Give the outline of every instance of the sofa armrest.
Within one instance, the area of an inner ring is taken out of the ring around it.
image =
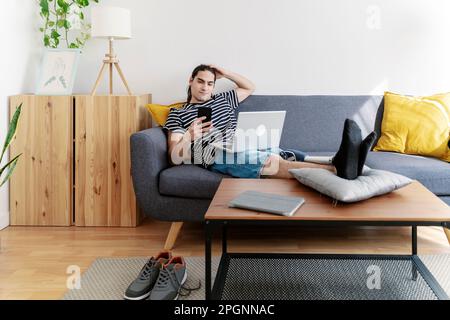
[[[159,190],[159,176],[160,172],[169,167],[168,156],[167,137],[161,128],[153,128],[133,134],[130,139],[131,145],[131,173],[133,181],[134,189],[139,206],[147,214],[151,213],[156,201],[160,197]]]

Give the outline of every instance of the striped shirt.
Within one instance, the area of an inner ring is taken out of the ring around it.
[[[201,138],[191,143],[191,160],[193,164],[200,165],[207,168],[214,163],[215,157],[215,147],[211,144],[215,142],[229,143],[232,139],[236,130],[237,122],[235,112],[239,105],[238,97],[236,90],[230,91],[213,95],[211,100],[201,104],[195,104],[187,103],[180,109],[171,109],[170,113],[164,127],[165,130],[169,130],[173,133],[180,133],[184,134],[188,129],[192,123],[198,116],[198,107],[210,107],[212,110],[212,117],[213,129]]]

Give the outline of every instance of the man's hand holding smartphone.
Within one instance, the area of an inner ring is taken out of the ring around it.
[[[205,122],[211,122],[212,118],[212,109],[209,107],[199,107],[197,113],[197,118],[201,118],[206,117]]]
[[[197,118],[190,126],[187,132],[191,141],[194,141],[200,138],[210,131],[212,130],[212,122],[204,122],[206,119],[206,117],[200,117],[202,118]]]

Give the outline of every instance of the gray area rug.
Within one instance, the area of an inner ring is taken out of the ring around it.
[[[131,282],[136,278],[143,266],[150,258],[136,257],[131,258],[99,258],[95,260],[85,273],[81,276],[81,289],[77,290],[69,290],[62,299],[66,300],[123,300],[123,294]],[[185,257],[187,269],[188,278],[184,286],[188,288],[195,288],[199,286],[199,281],[201,282],[201,286],[199,290],[194,290],[187,296],[180,296],[178,300],[204,300],[205,296],[204,285],[204,257]],[[213,258],[212,263],[212,273],[214,276],[218,269],[219,258]]]
[[[81,289],[77,290],[76,289],[67,291],[63,298],[65,300],[123,300],[123,294],[130,283],[132,282],[148,259],[149,258],[98,258],[93,263],[81,277]],[[185,286],[189,288],[195,288],[201,283],[200,289],[193,291],[187,296],[180,296],[178,300],[203,300],[205,296],[204,289],[204,257],[185,257],[187,267],[188,279]],[[450,297],[450,255],[426,255],[420,257]],[[219,258],[215,257],[212,261],[213,281],[219,262]]]

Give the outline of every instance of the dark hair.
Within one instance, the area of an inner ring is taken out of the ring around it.
[[[216,82],[216,70],[213,68],[207,65],[202,64],[202,65],[197,66],[193,71],[191,77],[191,79],[193,79],[197,76],[200,71],[208,71],[214,74],[214,82]],[[189,85],[187,95],[188,93],[187,102],[188,103],[190,103],[191,99],[192,99],[191,88]]]

